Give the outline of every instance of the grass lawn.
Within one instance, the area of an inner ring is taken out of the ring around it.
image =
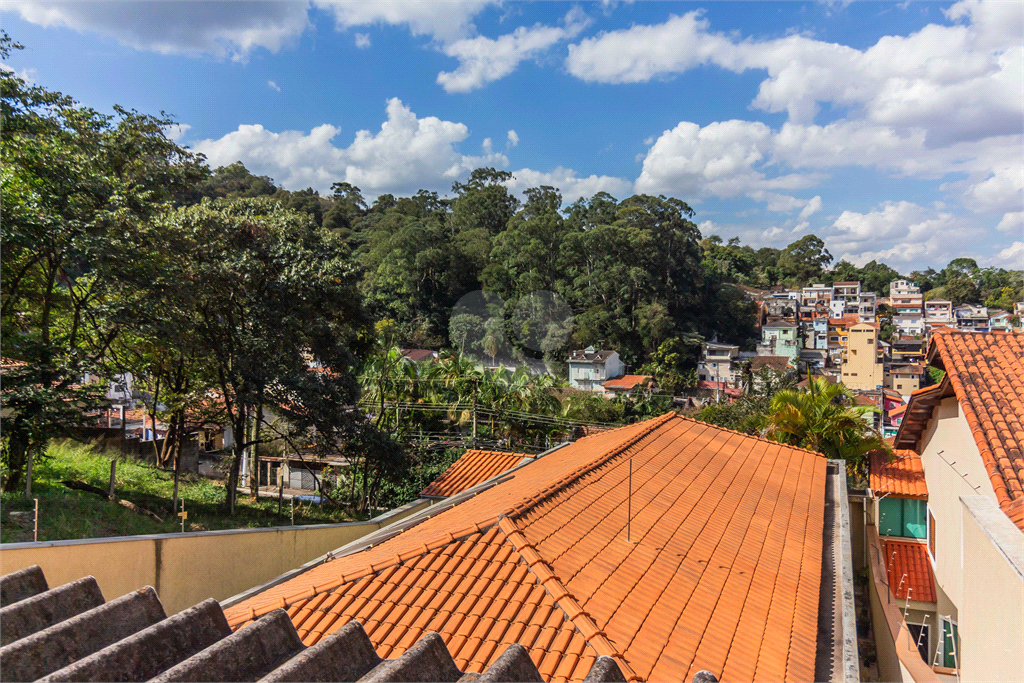
[[[67,479],[76,479],[106,490],[109,484],[112,451],[98,451],[87,445],[68,441],[51,444],[45,459],[34,464],[33,496],[39,499],[39,541],[45,541],[180,532],[182,522],[172,513],[173,473],[119,457],[116,476],[116,495],[155,513],[163,519],[163,524],[94,494],[66,488],[61,482]],[[285,501],[281,516],[277,515],[277,501],[263,498],[257,504],[246,495],[238,496],[235,516],[226,515],[223,504],[225,493],[223,483],[192,475],[182,475],[180,483],[180,495],[184,500],[188,517],[185,530],[190,531],[281,526],[291,524],[289,503]],[[0,543],[33,541],[32,500],[25,499],[23,493],[3,493],[0,499]],[[353,521],[345,512],[309,503],[298,503],[295,508],[295,525]]]

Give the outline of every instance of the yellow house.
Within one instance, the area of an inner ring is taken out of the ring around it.
[[[877,323],[858,323],[849,327],[847,347],[842,354],[841,382],[851,389],[872,391],[880,387],[884,384],[884,367],[880,359],[879,334]]]
[[[871,486],[863,503],[866,523],[863,533],[864,555],[871,570],[871,598],[879,667],[884,680],[947,681],[1021,681],[1024,677],[1024,413],[1024,334],[983,334],[946,329],[932,335],[928,363],[946,371],[941,383],[913,392],[894,444],[897,454],[917,471],[913,499],[900,491],[907,477],[894,470],[894,462],[872,462]],[[917,588],[909,597],[905,590],[911,583]],[[885,484],[876,478],[883,473],[889,477]],[[905,569],[891,570],[902,561]]]

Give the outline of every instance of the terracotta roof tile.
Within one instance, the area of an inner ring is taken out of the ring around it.
[[[899,599],[907,599],[925,602],[936,602],[936,590],[934,577],[928,557],[925,543],[914,541],[903,541],[887,539],[883,541],[889,585],[893,595]]]
[[[934,359],[937,355],[959,402],[977,444],[1000,506],[1005,512],[1013,502],[1024,498],[1024,385],[1024,335],[1017,333],[979,333],[943,330],[933,335],[930,356]],[[1024,531],[1024,522],[1018,514],[1016,525]]]
[[[470,449],[466,451],[456,462],[437,479],[420,492],[421,497],[449,497],[490,479],[520,464],[526,456],[524,454]]]
[[[379,654],[395,657],[429,629],[441,633],[458,665],[473,673],[486,669],[513,641],[524,645],[546,680],[581,681],[598,655],[612,656],[628,680],[690,680],[702,668],[728,679],[811,680],[814,675],[827,461],[819,454],[670,415],[587,437],[518,469],[509,479],[368,549],[327,562],[227,610],[233,629],[284,604],[298,627],[308,642],[333,632],[353,618],[362,622]]]
[[[626,375],[605,381],[603,387],[607,389],[617,389],[630,390],[653,379],[651,375]]]
[[[870,486],[875,492],[891,494],[898,497],[927,500],[928,494],[921,457],[911,450],[895,450],[891,461],[885,452],[875,451],[870,454]]]

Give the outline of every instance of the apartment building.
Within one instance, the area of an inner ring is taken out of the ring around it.
[[[918,336],[923,336],[925,332],[923,296],[919,288],[912,282],[904,280],[890,282],[889,293],[889,303],[895,310],[892,323],[898,328],[901,335]]]
[[[932,326],[950,326],[954,321],[953,306],[951,301],[945,300],[933,299],[925,302],[925,321],[929,328]]]
[[[967,304],[954,308],[954,314],[955,324],[956,328],[963,331],[980,332],[988,332],[990,321],[988,309],[984,306]]]
[[[835,366],[841,365],[849,340],[849,329],[860,322],[858,316],[845,316],[841,318],[830,318],[827,320],[828,330],[828,348],[829,358]]]
[[[812,319],[805,321],[801,320],[801,326],[803,334],[803,347],[806,349],[811,349],[827,351],[828,347],[828,330],[829,318],[825,315],[818,315]]]
[[[762,326],[762,340],[757,350],[759,356],[783,356],[788,358],[793,365],[799,356],[800,346],[799,323],[782,320],[776,320],[769,322]]]
[[[882,387],[884,382],[884,371],[878,339],[879,331],[876,324],[858,322],[849,327],[847,348],[842,355],[841,380],[847,387],[857,390],[870,391]]]
[[[739,365],[739,346],[714,343],[706,343],[704,349],[702,358],[698,363],[698,388],[721,390],[738,393],[742,386],[742,371]]]
[[[913,363],[901,364],[891,363],[885,367],[884,382],[884,387],[896,391],[902,396],[908,396],[921,387],[925,371],[924,367]]]

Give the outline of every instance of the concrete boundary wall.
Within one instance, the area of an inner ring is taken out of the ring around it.
[[[209,598],[223,600],[269,580],[430,506],[432,501],[420,499],[365,522],[214,531],[0,545],[0,576],[34,565],[42,567],[50,587],[54,587],[90,575],[95,577],[107,602],[147,585],[156,590],[169,616]]]

